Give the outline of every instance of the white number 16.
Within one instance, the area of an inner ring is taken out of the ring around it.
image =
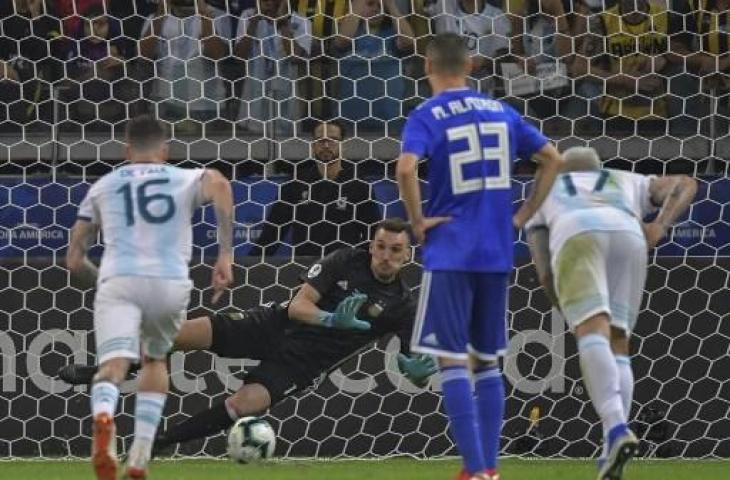
[[[454,194],[461,194],[484,190],[510,188],[509,172],[510,168],[510,161],[507,125],[503,122],[481,122],[481,123],[449,128],[446,132],[449,141],[466,140],[468,149],[449,154],[452,190]],[[463,168],[466,164],[480,162],[486,160],[495,160],[499,162],[498,176],[480,177],[465,180]],[[497,135],[496,147],[482,147],[480,137],[484,135]]]

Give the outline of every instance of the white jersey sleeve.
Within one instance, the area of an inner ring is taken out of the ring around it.
[[[608,170],[613,178],[615,178],[623,193],[624,198],[628,207],[636,217],[640,220],[657,210],[657,206],[651,201],[650,188],[651,183],[655,176],[638,174],[630,172],[615,170]]]
[[[203,195],[203,185],[202,180],[204,177],[206,170],[202,168],[196,169],[188,169],[178,168],[180,175],[184,177],[184,184],[181,186],[179,194],[185,204],[189,204],[191,217],[194,212],[194,210],[201,206],[205,203]]]
[[[77,214],[77,219],[78,219],[90,222],[94,224],[99,224],[100,222],[99,212],[94,198],[98,190],[98,186],[101,179],[90,187],[80,205]]]

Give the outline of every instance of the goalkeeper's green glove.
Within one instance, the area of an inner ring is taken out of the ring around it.
[[[367,295],[355,293],[339,303],[334,312],[320,312],[319,319],[321,325],[326,327],[340,329],[370,330],[371,326],[369,322],[361,320],[356,317],[357,313],[367,299]]]
[[[402,374],[407,378],[415,385],[419,387],[425,387],[429,380],[430,376],[438,371],[436,363],[431,356],[425,355],[419,355],[409,356],[399,353],[397,358],[398,362],[398,366]]]

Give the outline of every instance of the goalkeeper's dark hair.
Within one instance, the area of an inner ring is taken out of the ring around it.
[[[432,68],[435,73],[450,75],[463,75],[466,69],[469,57],[469,53],[465,39],[458,34],[449,32],[436,35],[431,39],[426,48],[426,55],[431,62]]]
[[[126,128],[126,140],[128,144],[133,150],[140,151],[146,151],[154,149],[165,143],[168,139],[167,131],[164,124],[155,118],[149,115],[143,115],[134,118],[129,121]]]
[[[411,226],[404,220],[398,217],[386,218],[388,219],[383,220],[376,225],[373,231],[374,234],[381,230],[384,230],[388,232],[397,233],[408,232]]]

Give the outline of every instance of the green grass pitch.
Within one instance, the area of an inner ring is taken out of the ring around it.
[[[275,462],[258,465],[238,465],[224,460],[166,460],[154,462],[148,480],[155,480],[260,480],[452,480],[460,466],[456,460],[423,461],[400,458],[386,460],[346,461],[293,461]],[[665,461],[636,460],[628,466],[625,476],[625,480],[667,480],[681,478],[704,480],[730,480],[730,461],[669,460]],[[501,462],[502,480],[593,480],[596,475],[595,462],[588,460],[534,460],[506,459]],[[93,474],[89,463],[81,461],[0,461],[0,479],[59,480],[93,479]]]

